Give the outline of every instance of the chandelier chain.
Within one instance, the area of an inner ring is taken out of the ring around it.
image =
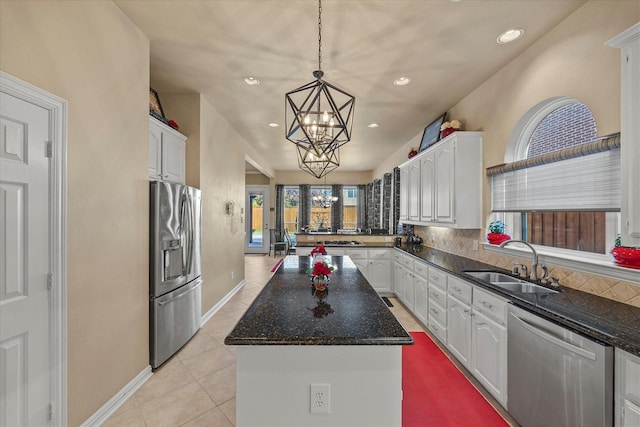
[[[321,70],[321,56],[322,36],[322,24],[321,20],[322,6],[321,1],[323,0],[319,0],[318,15],[318,69]]]

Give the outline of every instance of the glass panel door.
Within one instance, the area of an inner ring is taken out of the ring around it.
[[[269,195],[269,186],[246,186],[245,209],[247,213],[245,222],[246,228],[245,253],[267,253],[269,248],[269,227],[270,221],[269,208],[270,204]]]

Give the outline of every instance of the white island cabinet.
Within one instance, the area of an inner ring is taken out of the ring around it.
[[[154,118],[150,116],[149,161],[149,178],[153,180],[160,180],[178,183],[185,184],[185,169],[186,137],[175,130]]]

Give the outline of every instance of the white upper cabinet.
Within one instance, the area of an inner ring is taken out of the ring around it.
[[[408,220],[408,207],[409,185],[409,170],[408,166],[404,167],[400,166],[400,199],[399,220]]]
[[[622,228],[621,241],[624,246],[640,246],[640,193],[637,186],[640,181],[640,168],[638,168],[638,160],[640,156],[640,111],[640,61],[640,22],[633,26],[611,40],[607,44],[621,49],[621,175],[622,189],[621,212],[621,224]]]
[[[443,226],[443,227],[472,229],[483,227],[482,216],[482,132],[462,132],[458,130],[422,153],[400,166],[400,221],[411,224]],[[403,210],[408,213],[403,216]]]
[[[185,159],[186,137],[173,129],[150,116],[149,160],[149,178],[155,180],[164,180],[184,184],[185,182]]]

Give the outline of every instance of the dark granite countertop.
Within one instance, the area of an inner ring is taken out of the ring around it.
[[[503,269],[474,260],[458,256],[427,247],[402,245],[399,249],[429,264],[509,299],[512,303],[557,323],[633,354],[640,356],[640,308],[569,288],[561,286],[561,292],[553,294],[535,294],[508,291],[485,283],[469,275],[465,274],[464,270],[490,270],[511,273]]]
[[[225,344],[232,345],[405,345],[413,343],[413,339],[397,320],[377,293],[348,257],[336,256],[325,256],[326,262],[337,267],[331,275],[327,294],[314,292],[309,276],[305,271],[312,265],[310,256],[287,256],[269,281],[225,339]]]

